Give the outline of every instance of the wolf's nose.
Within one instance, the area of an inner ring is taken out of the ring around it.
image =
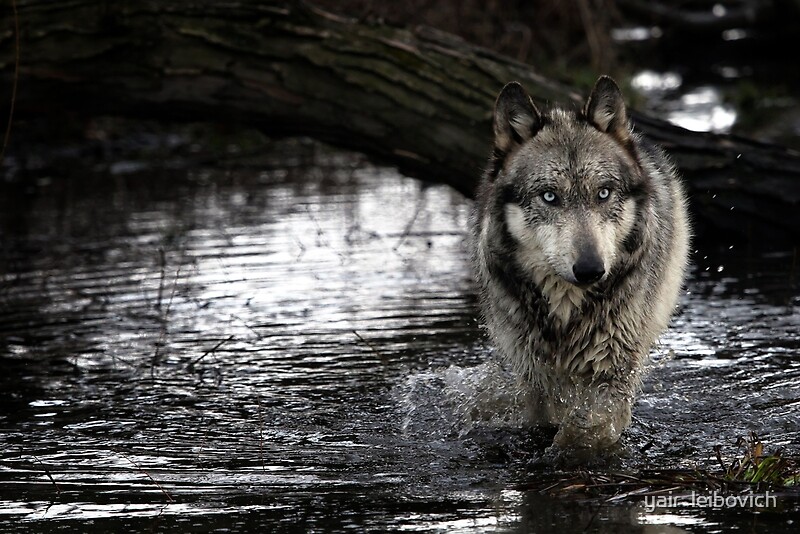
[[[573,272],[576,279],[579,284],[590,284],[596,282],[604,275],[605,271],[602,262],[597,258],[588,257],[590,258],[579,258],[577,262],[573,265]]]

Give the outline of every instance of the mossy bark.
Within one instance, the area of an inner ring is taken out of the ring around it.
[[[429,28],[406,29],[331,16],[298,2],[248,1],[56,0],[18,0],[21,36],[19,90],[16,103],[18,116],[67,110],[83,114],[115,114],[147,118],[233,122],[256,127],[271,134],[312,136],[335,145],[362,151],[428,180],[446,183],[470,196],[490,150],[492,105],[499,90],[508,80],[518,80],[541,101],[582,101],[584,96],[567,86],[536,74],[536,69]],[[800,156],[788,150],[727,136],[692,133],[640,114],[633,114],[638,130],[668,148],[689,183],[695,219],[708,227],[771,240],[796,240],[800,234]],[[11,7],[4,4],[0,34],[0,102],[7,110],[14,67],[14,37]]]

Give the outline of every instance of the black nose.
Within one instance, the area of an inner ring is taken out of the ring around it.
[[[581,257],[573,266],[573,272],[576,279],[579,284],[590,284],[596,282],[604,275],[605,271],[601,260],[596,257],[591,256],[587,257]]]

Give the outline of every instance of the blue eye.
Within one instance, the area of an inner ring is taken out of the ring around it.
[[[544,201],[548,203],[552,203],[556,201],[557,197],[552,191],[547,191],[542,194],[542,198]]]
[[[607,188],[603,188],[599,190],[598,194],[598,198],[601,200],[606,200],[609,198],[610,194],[610,190]]]

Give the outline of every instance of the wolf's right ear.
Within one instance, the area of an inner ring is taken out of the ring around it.
[[[525,90],[518,82],[510,82],[503,88],[496,101],[495,105],[493,126],[495,137],[495,147],[506,154],[516,146],[533,137],[542,126],[542,116]]]

